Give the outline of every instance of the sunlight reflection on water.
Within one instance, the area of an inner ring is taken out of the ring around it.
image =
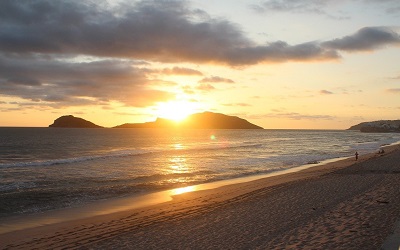
[[[171,190],[171,194],[174,195],[179,195],[185,193],[192,192],[197,190],[197,187],[195,186],[189,186],[187,187],[179,188]]]
[[[189,168],[186,163],[186,158],[182,156],[177,156],[169,159],[170,166],[169,167],[169,172],[172,173],[184,173],[189,172]]]

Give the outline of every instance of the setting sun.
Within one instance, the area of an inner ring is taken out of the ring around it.
[[[172,101],[168,102],[161,103],[157,106],[156,113],[157,117],[159,117],[169,119],[176,121],[180,121],[184,120],[187,116],[196,112],[196,108],[194,103],[187,101]]]

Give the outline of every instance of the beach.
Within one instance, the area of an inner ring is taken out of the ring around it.
[[[0,234],[0,249],[196,249],[360,249],[378,249],[384,245],[388,249],[398,249],[397,241],[399,237],[393,236],[397,222],[400,218],[400,150],[399,144],[385,148],[385,154],[361,154],[357,162],[353,157],[300,171],[201,191],[183,193],[166,202],[128,210],[89,217],[48,224]]]

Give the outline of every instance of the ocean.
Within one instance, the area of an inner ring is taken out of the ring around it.
[[[140,195],[180,187],[279,171],[322,160],[354,156],[355,150],[362,154],[377,151],[379,147],[400,141],[400,134],[390,133],[363,133],[355,131],[323,130],[179,130],[147,129],[77,129],[55,128],[0,128],[0,217],[7,217],[22,214],[28,214],[68,207],[75,207],[95,201],[132,195]]]

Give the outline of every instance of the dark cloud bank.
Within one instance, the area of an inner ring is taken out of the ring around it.
[[[141,107],[153,104],[154,100],[163,101],[173,98],[172,94],[147,87],[158,82],[147,79],[147,74],[149,70],[132,67],[129,63],[123,61],[113,60],[105,60],[86,63],[72,63],[61,61],[33,57],[24,59],[12,57],[0,56],[0,93],[4,95],[15,96],[37,102],[42,101],[53,103],[51,106],[57,107],[96,104],[103,103],[105,104],[113,100],[117,100],[127,105]]]
[[[41,101],[66,105],[83,105],[116,100],[126,105],[140,107],[172,98],[173,94],[152,88],[157,81],[148,76],[154,72],[146,65],[135,60],[145,60],[149,62],[179,62],[224,64],[231,66],[243,66],[261,63],[275,63],[291,61],[314,61],[335,60],[341,57],[338,51],[362,51],[376,49],[383,46],[400,44],[399,35],[386,27],[366,27],[352,35],[330,41],[320,42],[309,42],[292,46],[282,40],[262,45],[256,44],[246,37],[238,26],[226,20],[210,18],[204,11],[193,9],[184,1],[143,1],[132,4],[124,3],[118,6],[111,6],[104,2],[67,1],[23,0],[1,0],[0,5],[0,94],[19,97],[37,102]],[[162,74],[183,74],[202,76],[200,71],[177,67],[163,70]],[[91,62],[82,62],[76,59],[78,55],[90,56],[96,59]],[[209,78],[208,82],[217,80]]]
[[[0,50],[19,54],[34,53],[73,55],[82,54],[100,57],[136,58],[165,62],[179,62],[186,61],[204,63],[212,62],[233,65],[240,65],[253,64],[265,61],[277,62],[293,60],[314,60],[333,59],[339,57],[335,51],[325,49],[314,43],[306,43],[293,46],[281,41],[258,46],[248,39],[237,26],[225,20],[213,19],[192,10],[184,2],[176,1],[145,1],[122,8],[106,9],[101,4],[94,6],[78,1],[21,1],[5,0],[0,3],[1,19]]]
[[[369,51],[383,47],[389,45],[400,45],[400,36],[389,28],[385,27],[365,27],[356,32],[355,34],[338,39],[336,39],[322,43],[324,47],[337,50],[352,51]]]

